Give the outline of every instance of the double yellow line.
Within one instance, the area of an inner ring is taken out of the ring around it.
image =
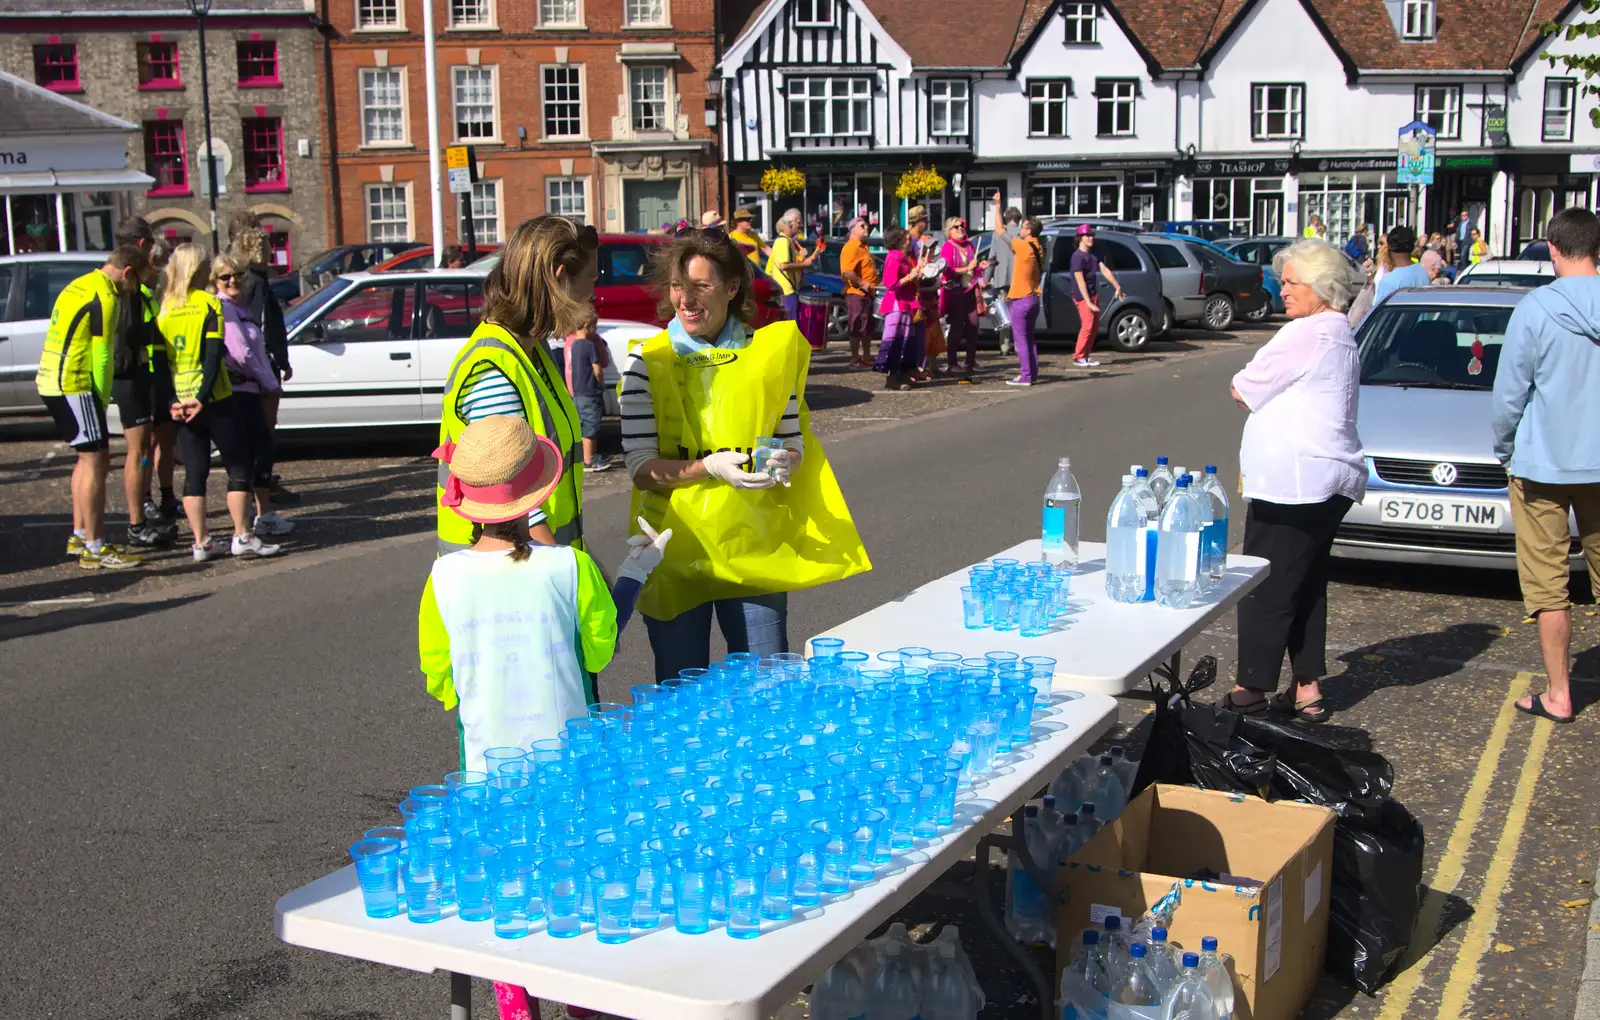
[[[1466,862],[1516,716],[1515,701],[1526,695],[1533,675],[1524,671],[1512,681],[1471,780],[1457,822],[1437,864],[1416,923],[1403,970],[1388,988],[1376,1020],[1403,1020],[1433,958],[1444,906],[1464,876]],[[1533,736],[1484,879],[1484,884],[1445,982],[1437,1018],[1453,1020],[1462,1017],[1498,920],[1498,910],[1516,858],[1553,726],[1548,720],[1534,720]]]

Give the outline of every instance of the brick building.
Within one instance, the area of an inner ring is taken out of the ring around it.
[[[0,16],[0,69],[137,126],[127,141],[127,165],[150,175],[155,184],[127,198],[109,193],[82,192],[63,196],[68,247],[97,248],[105,242],[104,224],[129,211],[144,215],[166,236],[209,244],[211,232],[205,168],[205,144],[197,24],[178,0],[97,0],[72,11],[56,0],[7,0]],[[262,215],[275,244],[275,260],[286,269],[327,244],[323,166],[315,157],[319,136],[319,42],[310,0],[230,0],[218,4],[206,22],[212,135],[219,176],[218,217],[225,245],[227,217],[245,208]],[[36,203],[53,222],[37,241],[54,247],[54,202]]]
[[[705,82],[715,61],[714,0],[434,0],[440,144],[473,144],[479,173],[472,204],[477,239],[498,242],[523,219],[547,212],[565,214],[611,231],[636,230],[699,214],[718,203],[716,149]],[[328,0],[329,44],[326,129],[330,211],[336,242],[411,238],[432,241],[421,0]],[[460,239],[459,196],[445,196],[445,240]]]

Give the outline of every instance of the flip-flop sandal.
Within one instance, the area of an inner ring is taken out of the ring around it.
[[[1573,723],[1575,719],[1575,714],[1563,717],[1551,713],[1545,706],[1542,699],[1542,694],[1534,695],[1531,708],[1523,706],[1518,702],[1514,702],[1514,706],[1519,712],[1532,716],[1549,720],[1554,723],[1563,725]]]
[[[1269,706],[1267,697],[1261,697],[1254,700],[1242,700],[1236,697],[1239,693],[1231,690],[1217,705],[1225,710],[1230,711],[1246,716],[1262,716],[1268,712]]]
[[[1277,711],[1308,723],[1324,723],[1330,718],[1331,712],[1324,706],[1322,696],[1306,701],[1291,701],[1287,690],[1272,698],[1272,707]]]

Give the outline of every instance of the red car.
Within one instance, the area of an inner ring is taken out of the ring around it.
[[[657,295],[649,284],[650,258],[653,247],[669,244],[671,238],[661,235],[627,234],[600,234],[599,269],[594,298],[595,309],[601,318],[643,322],[664,326],[667,320],[659,316]],[[764,326],[782,317],[781,291],[771,279],[758,272],[755,278],[755,291],[759,307],[757,326]],[[373,268],[371,272],[414,271],[432,268],[432,247],[423,247],[400,254]],[[480,245],[480,258],[499,253],[499,245]]]

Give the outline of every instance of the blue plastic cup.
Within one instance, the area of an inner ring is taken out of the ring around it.
[[[499,774],[499,767],[506,762],[525,760],[527,752],[519,747],[503,746],[490,748],[484,752],[485,772],[492,777]]]
[[[405,863],[406,871],[405,893],[408,919],[414,923],[425,924],[439,921],[442,916],[442,882],[435,858],[427,844],[413,840],[408,846]]]
[[[663,906],[663,892],[671,880],[665,853],[648,847],[640,847],[627,853],[623,859],[637,869],[631,926],[639,930],[650,930],[659,927]]]
[[[567,752],[566,742],[560,738],[547,738],[534,741],[530,744],[528,759],[541,768],[545,766],[565,760]]]
[[[1039,637],[1048,632],[1048,618],[1045,608],[1045,601],[1037,595],[1027,595],[1018,601],[1018,627],[1022,637]]]
[[[490,777],[488,773],[477,771],[458,771],[447,774],[444,778],[447,789],[454,793],[465,787],[486,785]]]
[[[730,860],[723,863],[722,870],[727,906],[727,932],[732,938],[749,939],[760,935],[765,892],[769,869],[769,860],[758,854],[740,851]]]
[[[898,778],[891,781],[884,790],[884,808],[891,850],[908,850],[914,848],[918,803],[921,793],[921,784],[910,779]]]
[[[366,830],[363,834],[363,839],[393,839],[400,844],[400,858],[397,863],[396,874],[401,896],[403,897],[405,873],[405,858],[408,836],[406,829],[402,826],[383,826]]]
[[[1014,588],[1002,587],[995,590],[993,621],[993,628],[1001,633],[1017,630],[1018,601]]]
[[[718,879],[718,860],[711,855],[695,852],[679,854],[674,867],[674,923],[677,930],[686,934],[704,934],[710,929],[712,898]]]
[[[397,916],[400,911],[399,874],[403,849],[398,839],[366,838],[348,847],[356,869],[367,917],[386,918]]]
[[[788,921],[793,915],[793,896],[796,871],[802,850],[799,839],[804,830],[796,828],[781,832],[773,842],[766,860],[768,869],[761,910],[762,917],[769,920]]]
[[[983,590],[969,586],[963,586],[961,590],[963,605],[963,624],[966,630],[980,630],[986,627],[985,610],[986,606]]]
[[[824,853],[830,835],[810,829],[796,835],[795,839],[799,853],[793,869],[793,883],[791,899],[795,906],[815,906],[821,903]]]
[[[843,639],[828,637],[812,638],[811,644],[812,654],[816,659],[834,660],[843,651],[845,643]]]
[[[495,935],[500,938],[519,939],[528,936],[530,929],[530,904],[534,874],[534,849],[526,844],[501,848],[495,859],[495,874],[492,884],[491,913]]]
[[[495,886],[498,880],[499,848],[478,842],[465,842],[454,848],[458,916],[465,921],[482,921],[491,919],[494,915]]]
[[[625,862],[609,862],[590,868],[590,877],[597,901],[597,941],[607,944],[619,944],[627,942],[631,934],[640,868]]]
[[[1019,661],[1020,656],[1014,652],[1002,650],[986,652],[984,658],[991,666],[997,668],[1001,666]]]
[[[836,895],[848,892],[850,887],[850,868],[852,860],[854,827],[848,824],[837,816],[832,816],[812,822],[812,830],[827,836],[827,840],[821,847],[822,867],[818,883],[820,891],[825,894]]]
[[[544,888],[544,902],[548,934],[557,938],[573,938],[581,933],[580,901],[585,887],[585,871],[580,861],[572,856],[549,857],[541,863],[540,872]]]
[[[887,812],[874,808],[863,808],[855,812],[851,825],[851,853],[848,871],[849,880],[855,883],[869,882],[875,877],[877,866],[877,850],[887,819]]]

